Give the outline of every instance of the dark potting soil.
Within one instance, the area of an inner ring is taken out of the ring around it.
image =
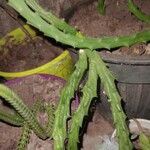
[[[57,47],[53,41],[53,43],[48,41],[49,40],[44,39],[41,37],[37,37],[33,40],[29,40],[31,39],[29,38],[23,42],[24,43],[12,45],[8,40],[7,44],[2,47],[0,47],[0,70],[2,71],[11,72],[24,71],[26,70],[35,68],[40,66],[49,62],[63,52],[62,47],[61,49],[58,45]]]
[[[106,14],[103,16],[98,13],[97,8],[97,1],[93,1],[91,4],[82,6],[77,8],[73,11],[72,10],[72,15],[69,14],[69,23],[73,26],[74,26],[78,29],[84,34],[88,36],[96,37],[100,37],[109,36],[107,37],[113,36],[117,36],[130,35],[136,32],[142,31],[142,30],[150,28],[150,26],[136,18],[135,16],[130,13],[127,7],[127,1],[125,0],[106,0]],[[114,54],[129,55],[137,56],[142,55],[149,55],[150,53],[150,44],[146,45],[147,44],[137,44],[128,48],[120,48],[116,51],[113,51]],[[150,1],[148,0],[143,0],[145,1],[140,0],[136,0],[135,2],[140,8],[145,13],[150,15]]]
[[[42,103],[49,103],[55,105],[57,105],[59,98],[61,88],[64,86],[65,81],[62,79],[58,78],[54,76],[44,75],[32,75],[34,76],[30,76],[20,79],[10,80],[5,84],[15,91],[18,95],[24,102],[27,105],[31,108],[35,102],[35,101],[40,100],[44,102]],[[21,128],[11,126],[6,124],[7,123],[0,122],[0,132],[1,136],[0,141],[0,150],[16,150],[16,146],[20,136],[21,132]],[[53,150],[53,146],[52,143],[49,139],[44,141],[40,139],[33,133],[32,133],[29,144],[28,145],[27,150]],[[38,115],[38,119],[41,123],[42,124],[46,124],[47,119],[47,115],[44,113],[39,113]],[[0,110],[12,112],[12,111],[9,106],[5,104],[0,100]]]

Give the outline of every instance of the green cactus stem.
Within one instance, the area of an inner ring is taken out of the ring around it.
[[[27,146],[27,145],[29,142],[31,130],[29,124],[26,122],[24,122],[24,124],[22,128],[22,131],[21,136],[19,142],[17,146],[17,150],[25,150]],[[42,106],[42,102],[38,100],[37,100],[33,106],[32,110],[35,116],[36,114],[37,116],[37,113],[41,111]]]
[[[24,119],[18,115],[6,112],[0,111],[0,120],[8,124],[10,124],[16,126],[22,126],[24,121]]]
[[[88,79],[84,86],[82,90],[83,95],[81,99],[81,101],[77,109],[74,113],[71,120],[71,129],[69,133],[68,140],[69,138],[68,145],[68,150],[77,150],[77,144],[79,141],[78,137],[79,135],[79,130],[82,125],[84,117],[88,115],[89,108],[92,100],[93,100],[94,97],[97,97],[97,78],[98,78],[96,70],[96,65],[95,60],[91,57],[89,59],[89,68]],[[81,51],[83,54],[85,50],[81,50]],[[91,54],[92,56],[92,51]]]
[[[120,96],[117,91],[115,84],[115,79],[109,71],[100,57],[95,51],[92,52],[93,49],[97,49],[104,48],[108,49],[115,48],[123,46],[130,46],[137,43],[150,41],[150,30],[145,31],[136,33],[129,36],[112,37],[94,38],[87,37],[79,35],[79,33],[75,34],[75,35],[65,31],[66,33],[62,32],[65,26],[59,27],[60,26],[55,27],[57,22],[59,24],[59,19],[56,20],[55,24],[51,22],[46,20],[39,12],[41,12],[41,8],[37,10],[32,11],[27,5],[24,0],[9,0],[9,5],[13,7],[17,11],[28,21],[28,23],[37,28],[47,36],[55,39],[55,40],[67,45],[78,48],[86,48],[91,50],[92,55],[89,54],[89,58],[93,57],[93,59],[96,63],[95,67],[98,74],[101,79],[105,91],[109,99],[113,116],[115,126],[117,130],[117,134],[119,145],[120,150],[132,150],[132,145],[129,139],[129,132],[126,123],[126,117],[122,109],[121,104],[121,100]],[[80,57],[78,63],[76,64],[76,68],[69,81],[62,91],[60,100],[59,104],[55,113],[55,119],[53,132],[54,144],[54,150],[65,150],[64,142],[67,137],[67,133],[66,128],[67,120],[70,116],[70,112],[69,108],[71,99],[74,95],[74,93],[78,86],[85,70],[87,69],[87,58],[86,54],[80,51],[79,55]],[[72,140],[68,146],[76,148],[76,144],[78,139],[78,131],[80,124],[75,128],[76,132],[74,139],[75,141],[75,144]],[[71,140],[73,139],[73,130],[71,130],[69,138]],[[79,123],[82,123],[82,115]],[[73,124],[77,124],[74,120]],[[49,14],[50,18],[52,17]]]
[[[61,30],[65,33],[75,34],[73,35],[75,35],[77,31],[76,30],[76,29],[67,24],[63,19],[60,19],[55,16],[50,12],[45,11],[36,1],[37,0],[25,0],[25,1],[29,7],[31,7],[35,12],[39,14],[39,16],[40,16],[49,23],[53,25],[57,28]]]
[[[130,12],[134,14],[137,18],[149,24],[150,24],[150,16],[149,16],[144,13],[137,7],[133,1],[134,0],[128,0],[128,8]]]
[[[150,150],[150,138],[147,136],[142,132],[139,137],[139,140],[140,144],[139,144],[141,149],[144,150]]]
[[[23,126],[21,131],[22,133],[21,132],[21,137],[17,146],[17,150],[25,150],[27,145],[29,141],[31,130],[27,122],[25,122]]]
[[[137,119],[133,119],[137,125],[139,132],[139,144],[141,149],[144,150],[150,150],[150,138],[146,135],[145,134],[142,127],[140,123]]]
[[[111,109],[114,122],[115,128],[116,126],[118,141],[119,145],[119,149],[122,150],[132,150],[132,145],[129,138],[129,132],[128,128],[126,124],[126,117],[122,109],[121,102],[121,98],[119,94],[115,85],[115,79],[111,73],[108,69],[98,53],[95,51],[93,51],[94,55],[93,59],[95,60],[95,63],[97,63],[96,68],[99,76],[101,80],[102,86],[103,84],[104,90],[105,92],[108,97],[108,101],[109,101],[111,105]]]
[[[47,137],[47,136],[44,129],[41,127],[36,118],[34,114],[23,102],[13,91],[4,85],[2,84],[0,84],[0,97],[1,95],[4,99],[5,100],[12,105],[15,109],[23,118],[28,123],[32,129],[37,135],[38,136],[43,139],[46,139]]]
[[[45,109],[47,113],[48,117],[48,121],[46,127],[46,131],[49,138],[52,138],[53,128],[53,127],[55,116],[54,117],[55,107],[53,105],[49,104],[48,103],[45,107]]]
[[[98,0],[98,3],[97,8],[98,12],[102,15],[105,15],[105,0]]]
[[[54,147],[55,150],[63,150],[65,149],[64,145],[65,139],[66,141],[67,135],[66,126],[67,120],[70,116],[70,106],[71,100],[74,96],[74,93],[78,87],[80,81],[84,73],[87,68],[87,60],[86,55],[85,53],[81,53],[81,51],[79,51],[79,59],[76,64],[75,67],[76,67],[69,80],[61,92],[60,101],[55,113],[55,121],[53,127],[54,127],[53,129]]]
[[[137,43],[150,41],[150,30],[145,31],[137,33],[134,34],[129,36],[111,37],[96,38],[84,37],[85,36],[80,37],[77,35],[66,34],[57,29],[55,26],[49,24],[44,20],[36,13],[35,13],[32,11],[30,9],[23,0],[9,0],[9,5],[11,6],[23,16],[28,22],[28,23],[37,28],[47,36],[54,38],[55,40],[67,45],[71,45],[72,47],[81,48],[96,49],[100,48],[104,48],[109,49],[124,46],[129,46],[134,44]]]

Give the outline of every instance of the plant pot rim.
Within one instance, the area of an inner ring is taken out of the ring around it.
[[[14,84],[14,83],[18,83],[23,80],[29,77],[30,76],[38,76],[42,78],[42,79],[49,80],[56,80],[62,82],[60,83],[64,83],[67,81],[65,79],[54,75],[46,74],[33,74],[31,75],[18,78],[10,79],[12,80],[7,80],[5,83],[5,85],[9,85],[7,86]]]
[[[6,72],[0,71],[0,76],[5,77],[3,78],[10,79],[20,77],[28,76],[29,75],[43,73],[48,74],[52,74],[61,77],[65,78],[63,79],[68,79],[73,69],[73,62],[70,54],[69,51],[66,50],[64,51],[56,57],[47,63],[38,67],[24,71],[14,72]],[[21,30],[21,27],[14,30],[7,34],[1,39],[0,40],[0,44],[1,46],[5,45],[6,41],[7,41],[7,37],[11,37],[12,38],[10,42],[15,43],[20,43],[25,39],[26,35],[22,29]],[[25,25],[23,26],[31,35],[32,38],[36,37],[36,33],[33,28],[32,29],[29,25]]]
[[[106,63],[120,64],[133,65],[150,65],[150,56],[148,55],[137,56],[125,55],[114,54],[105,52],[106,53],[100,52],[101,55],[103,59]]]
[[[109,68],[114,74],[115,77],[117,81],[121,83],[136,84],[149,84],[150,82],[150,77],[149,79],[150,73],[150,56],[146,55],[147,56],[136,56],[120,55],[108,53],[100,52],[100,54],[102,57],[102,58],[107,64]]]
[[[14,78],[28,76],[28,75],[44,73],[45,74],[52,74],[57,76],[62,77],[66,79],[67,78],[66,75],[61,75],[61,71],[62,71],[64,70],[60,70],[64,64],[66,60],[71,62],[71,57],[68,51],[67,50],[63,52],[58,56],[49,62],[45,64],[35,68],[24,71],[16,72],[6,72],[0,71],[0,76],[7,78]],[[68,65],[70,64],[65,64]],[[56,70],[58,69],[59,71]],[[67,63],[69,63],[68,61]],[[58,64],[58,68],[57,66]],[[71,69],[70,67],[69,69]],[[70,60],[67,60],[68,59]]]

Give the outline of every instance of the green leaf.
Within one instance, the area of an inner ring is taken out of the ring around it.
[[[47,136],[44,129],[41,127],[36,118],[34,114],[23,102],[11,89],[6,86],[2,84],[0,84],[0,97],[1,95],[4,99],[6,101],[12,105],[18,113],[22,116],[24,120],[28,122],[28,123],[32,129],[40,138],[45,139],[47,138]]]
[[[96,65],[97,63],[96,67],[98,74],[101,80],[101,82],[104,87],[105,92],[108,97],[111,107],[112,114],[114,122],[115,127],[117,131],[117,136],[119,145],[119,149],[122,150],[132,150],[132,144],[129,138],[129,132],[128,128],[126,124],[126,117],[124,112],[123,111],[121,104],[121,98],[117,90],[115,83],[115,79],[108,69],[98,53],[95,50],[94,53],[95,54],[93,60],[94,58]]]
[[[95,61],[92,56],[93,54],[93,52],[89,50],[82,50],[83,54],[85,52],[87,54],[86,52],[89,51],[88,53],[91,55],[88,55],[89,61],[89,69],[88,78],[85,84],[85,85],[82,90],[83,95],[80,101],[81,101],[77,109],[74,113],[71,120],[71,128],[68,137],[69,138],[68,143],[68,150],[77,150],[77,144],[79,141],[79,130],[82,125],[84,117],[88,115],[89,108],[92,101],[94,97],[97,97],[97,92],[96,94],[97,88],[97,78],[98,78],[96,70],[96,65]]]
[[[149,24],[150,24],[150,16],[149,16],[144,13],[137,7],[133,1],[134,0],[128,0],[128,8],[130,12],[134,14],[137,18]]]
[[[56,110],[55,115],[54,127],[53,132],[53,136],[52,134],[54,141],[54,149],[57,150],[63,150],[65,149],[64,144],[67,137],[67,132],[66,128],[67,124],[67,120],[70,116],[70,106],[71,100],[74,96],[74,94],[77,89],[81,79],[82,78],[84,73],[87,68],[87,59],[86,54],[82,51],[84,50],[80,50],[79,53],[79,59],[76,64],[75,67],[76,67],[74,71],[70,77],[70,78],[61,92],[60,101]]]
[[[98,0],[97,10],[98,10],[101,15],[104,15],[105,13],[105,0]]]
[[[31,130],[27,122],[24,122],[24,124],[21,131],[22,132],[21,135],[19,142],[17,146],[17,150],[25,150],[27,145],[29,141]]]
[[[19,115],[6,112],[0,111],[0,120],[12,125],[17,126],[22,126],[24,121],[24,119],[20,116]]]
[[[150,150],[150,138],[149,138],[143,133],[141,133],[139,137],[140,146],[142,150]]]
[[[69,45],[75,48],[79,48],[96,49],[104,48],[109,49],[124,46],[130,46],[137,43],[150,41],[150,30],[145,31],[136,33],[129,36],[111,37],[96,38],[86,37],[78,37],[77,35],[67,34],[66,34],[62,32],[53,25],[48,23],[39,16],[38,13],[31,11],[31,10],[26,4],[24,1],[25,0],[9,0],[9,2],[8,4],[21,14],[28,22],[30,24],[44,33],[45,36],[48,36],[54,38],[55,40],[67,45]]]
[[[50,12],[45,11],[36,1],[37,0],[25,0],[25,1],[29,7],[30,7],[40,16],[49,23],[53,25],[57,28],[61,30],[66,33],[74,34],[75,35],[77,31],[76,30],[76,29],[67,24],[62,18],[62,20],[58,18]]]

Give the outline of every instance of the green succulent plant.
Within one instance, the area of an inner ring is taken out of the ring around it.
[[[28,106],[24,104],[23,100],[17,95],[9,88],[6,86],[2,84],[0,84],[0,96],[13,107],[16,112],[14,114],[1,111],[0,112],[0,120],[5,122],[9,124],[17,126],[22,127],[22,132],[20,140],[17,147],[18,150],[24,150],[26,147],[30,138],[30,134],[31,130],[40,138],[44,140],[48,138],[51,138],[52,134],[53,123],[54,119],[54,107],[50,104],[46,104],[46,106],[43,106],[43,103],[40,101],[36,101],[32,109],[28,108]],[[39,123],[37,119],[37,113],[42,112],[40,111],[44,109],[47,112],[48,116],[48,120],[46,128],[42,127]]]
[[[106,9],[105,4],[105,0],[98,0],[98,2],[97,9],[100,14],[103,15],[105,14],[105,7]]]
[[[12,105],[15,109],[22,117],[29,125],[40,138],[45,139],[47,138],[45,131],[39,124],[34,114],[33,113],[23,102],[14,92],[4,85],[1,84],[0,87],[0,94],[6,101]]]
[[[133,119],[135,122],[138,128],[139,132],[139,145],[142,150],[149,150],[150,148],[150,137],[149,137],[145,134],[141,125],[139,121],[135,119]]]
[[[137,43],[141,42],[145,42],[149,41],[150,33],[150,31],[148,30],[142,32],[136,33],[132,35],[128,36],[113,37],[95,38],[88,37],[82,36],[78,36],[78,34],[74,35],[69,33],[70,34],[65,33],[61,31],[53,24],[48,23],[44,18],[40,16],[39,11],[44,15],[42,11],[38,8],[37,9],[39,10],[35,11],[32,11],[28,6],[26,1],[24,0],[9,0],[9,3],[7,3],[11,6],[23,16],[27,21],[27,23],[37,28],[42,32],[43,32],[45,36],[48,36],[53,38],[57,41],[67,45],[69,45],[75,48],[85,48],[93,50],[94,49],[98,49],[103,48],[110,49],[123,46],[130,46]],[[33,19],[34,17],[34,21]]]
[[[125,46],[130,46],[137,43],[150,41],[150,30],[140,32],[133,34],[129,36],[111,37],[93,38],[84,36],[80,33],[74,28],[69,25],[63,20],[59,19],[50,12],[45,11],[37,2],[36,0],[9,0],[8,4],[12,7],[26,19],[29,24],[35,27],[45,34],[43,35],[53,38],[59,42],[79,49],[79,59],[75,65],[75,69],[70,78],[61,92],[60,101],[57,108],[55,112],[55,117],[53,126],[52,137],[54,140],[54,150],[63,150],[67,147],[68,150],[77,150],[77,146],[79,135],[79,130],[82,125],[84,117],[88,115],[88,111],[91,103],[94,97],[97,97],[96,93],[97,87],[97,79],[100,78],[102,84],[103,84],[105,92],[108,97],[108,101],[110,104],[115,127],[117,131],[118,142],[120,150],[131,150],[133,147],[131,142],[129,138],[129,134],[128,127],[126,123],[126,117],[121,106],[121,98],[116,88],[115,79],[113,75],[109,70],[96,50],[97,49],[105,48],[109,50],[110,49]],[[40,137],[44,139],[48,136],[45,130],[41,128],[35,118],[33,113],[26,107],[15,97],[16,103],[9,101],[14,106],[21,116],[25,119],[28,124],[24,126],[24,130],[29,133],[28,130],[28,125],[33,129],[36,134]],[[82,79],[85,74],[87,74],[88,79],[81,90],[82,93],[81,100],[77,109],[72,113],[70,111],[70,105],[75,92],[77,91]],[[149,17],[142,12],[137,7],[132,0],[128,0],[128,7],[131,12],[140,19],[144,21],[149,23]],[[99,12],[103,15],[105,8],[105,0],[99,0]],[[26,113],[22,112],[18,107],[17,103],[24,107],[24,109],[30,117],[26,116]],[[69,130],[67,127],[69,118],[70,118],[71,124]],[[1,94],[5,93],[5,89],[2,92],[0,88]],[[29,123],[31,117],[33,121]],[[68,140],[67,144],[65,144],[65,140]],[[9,98],[6,94],[6,99],[10,99]],[[23,121],[19,121],[20,124]]]

